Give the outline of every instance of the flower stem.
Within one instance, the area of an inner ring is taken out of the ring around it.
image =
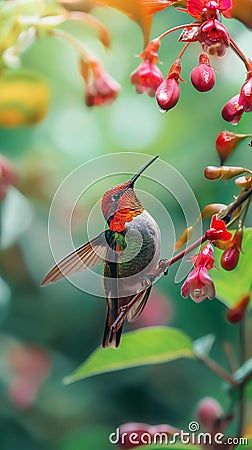
[[[225,221],[226,225],[227,224],[230,222],[231,218],[233,212],[249,198],[252,194],[252,185],[250,188],[237,197],[237,198],[231,205],[228,209],[224,216],[221,217],[221,219]]]
[[[178,59],[181,59],[184,53],[190,44],[190,42],[187,42],[184,46],[180,52],[178,56]]]
[[[169,34],[178,30],[186,28],[194,27],[198,27],[202,24],[196,22],[195,23],[191,23],[177,26],[165,31],[165,32],[160,35],[156,38],[153,40],[160,40],[167,36]]]
[[[198,360],[202,362],[212,371],[231,385],[231,386],[236,387],[238,386],[238,384],[234,379],[232,375],[228,372],[221,366],[215,362],[215,361],[208,357],[197,357]]]
[[[235,41],[230,37],[230,41],[231,45],[232,48],[235,52],[241,59],[244,63],[248,72],[251,70],[250,62],[248,58],[246,56],[242,51]]]
[[[53,35],[62,39],[63,39],[71,44],[77,50],[80,55],[82,59],[88,63],[94,60],[95,59],[91,53],[73,36],[69,33],[60,29],[56,28],[49,30],[48,34]]]

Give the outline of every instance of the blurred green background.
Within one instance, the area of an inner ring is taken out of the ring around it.
[[[137,95],[129,80],[130,73],[140,62],[134,56],[142,51],[142,37],[140,29],[125,16],[111,9],[99,8],[94,13],[110,30],[112,38],[111,50],[106,52],[88,27],[77,23],[67,23],[62,28],[74,34],[97,54],[110,74],[122,84],[122,89],[116,102],[110,106],[89,110],[84,104],[84,85],[79,73],[76,53],[70,45],[55,38],[41,37],[22,57],[23,67],[38,71],[48,79],[52,92],[50,110],[44,121],[35,126],[15,129],[0,128],[1,152],[17,166],[22,178],[21,188],[24,198],[14,193],[9,201],[8,219],[3,229],[3,248],[0,259],[2,277],[0,303],[1,344],[0,349],[0,447],[5,450],[58,450],[111,449],[107,436],[122,423],[132,421],[146,422],[151,424],[166,423],[187,429],[187,425],[194,417],[196,404],[203,396],[213,395],[227,408],[227,398],[220,380],[197,362],[183,360],[172,363],[128,370],[99,376],[68,386],[63,386],[62,379],[80,364],[100,344],[105,318],[105,300],[83,293],[64,280],[41,290],[40,281],[53,264],[47,233],[47,223],[50,204],[58,186],[73,169],[93,158],[110,153],[135,151],[152,155],[158,154],[177,169],[190,184],[201,207],[213,202],[230,202],[236,190],[232,182],[210,182],[203,178],[205,165],[219,165],[214,143],[217,134],[224,129],[233,129],[221,119],[220,111],[228,99],[237,93],[245,75],[243,65],[229,49],[225,57],[213,61],[217,79],[214,91],[201,94],[195,91],[190,83],[190,71],[197,64],[200,46],[193,43],[183,59],[182,77],[187,81],[181,86],[182,94],[178,106],[167,114],[160,114],[153,98]],[[225,307],[216,300],[196,305],[189,299],[185,300],[180,297],[180,286],[172,281],[177,270],[173,267],[168,277],[161,279],[155,287],[146,313],[134,326],[167,324],[179,327],[194,339],[209,333],[215,333],[218,341],[213,354],[222,364],[227,365],[222,346],[228,340],[236,353],[237,328],[225,322]],[[155,16],[152,32],[153,37],[186,18],[180,13],[170,8]],[[167,73],[180,48],[175,34],[163,41],[160,53],[162,73]],[[85,240],[85,210],[100,199],[102,193],[97,189],[94,198],[86,199],[74,222],[76,238],[80,243]],[[176,202],[162,193],[159,199],[171,215],[178,238],[184,227],[183,217]],[[237,22],[230,24],[229,30],[245,52],[251,49],[251,33]],[[230,165],[251,166],[251,150],[244,141],[229,161]],[[20,367],[24,374],[29,370],[45,374],[35,390],[30,377],[22,384],[16,375]],[[67,197],[60,210],[55,230],[63,240],[65,231],[64,218],[70,210]],[[237,132],[251,133],[251,117],[247,113],[236,128]],[[125,325],[125,330],[133,328]]]

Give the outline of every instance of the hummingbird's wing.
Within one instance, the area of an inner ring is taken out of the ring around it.
[[[41,282],[41,286],[44,286],[73,273],[79,272],[89,267],[93,267],[101,263],[105,260],[108,248],[107,242],[105,238],[105,234],[104,232],[99,235],[89,242],[81,246],[65,257],[54,266],[48,273]]]

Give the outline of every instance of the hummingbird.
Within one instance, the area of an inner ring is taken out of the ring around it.
[[[147,277],[151,277],[159,265],[160,251],[160,229],[153,217],[145,210],[134,189],[135,183],[140,176],[159,156],[155,156],[148,162],[129,180],[110,189],[103,195],[101,205],[102,212],[108,226],[106,230],[65,257],[51,269],[41,282],[41,287],[73,273],[87,269],[103,263],[103,280],[105,293],[107,301],[107,312],[102,347],[112,347],[117,348],[119,345],[124,321],[117,330],[113,331],[112,326],[119,314],[122,307],[128,304],[136,294],[140,293],[136,303],[127,311],[127,321],[134,322],[144,309],[150,294],[152,285],[144,283]]]

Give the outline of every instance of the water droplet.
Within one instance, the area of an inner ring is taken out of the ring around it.
[[[161,113],[167,113],[167,110],[162,109],[159,105],[158,108]]]

